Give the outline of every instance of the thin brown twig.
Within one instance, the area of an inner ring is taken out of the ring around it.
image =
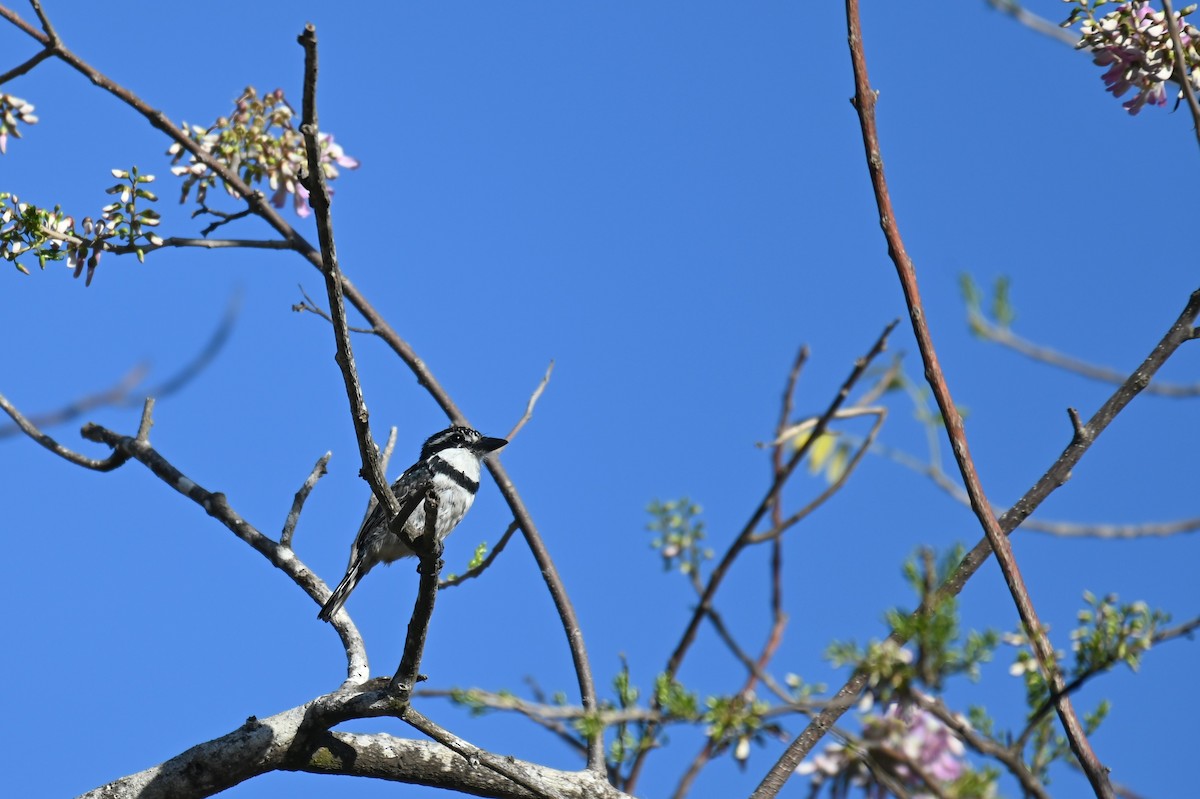
[[[1010,16],[1019,23],[1037,32],[1062,43],[1075,48],[1079,41],[1078,37],[1064,30],[1057,24],[1027,10],[1014,0],[986,0],[989,6]]]
[[[510,431],[505,437],[510,443],[531,418],[536,404],[547,386],[554,368],[555,363],[552,358],[541,380],[531,395],[527,403],[526,408],[522,416]]]
[[[510,539],[520,526],[515,519],[507,528],[495,545],[480,564],[468,570],[461,575],[456,575],[443,580],[438,587],[444,589],[459,585],[467,580],[479,577],[491,566],[497,557],[504,549]]]
[[[1172,44],[1175,61],[1174,77],[1180,85],[1193,119],[1194,133],[1200,143],[1200,106],[1187,68],[1188,60],[1182,43],[1179,23],[1170,0],[1162,0],[1163,10]]]
[[[122,465],[128,460],[128,456],[118,451],[103,459],[94,459],[76,452],[62,445],[54,438],[40,430],[25,417],[20,412],[4,395],[0,393],[0,408],[10,416],[19,430],[47,449],[72,463],[92,470],[104,472],[112,470]]]
[[[328,451],[319,458],[303,484],[297,491],[281,532],[279,544],[284,547],[291,548],[295,530],[304,504],[319,479],[327,473],[327,465],[333,453]]]
[[[358,377],[346,317],[343,287],[333,231],[329,194],[321,161],[316,93],[319,68],[317,40],[314,26],[310,22],[298,39],[305,52],[303,107],[300,130],[304,138],[307,157],[310,203],[315,215],[329,305],[336,345],[335,359],[344,383],[362,463],[361,475],[368,482],[378,502],[386,509],[393,524],[397,523],[400,504],[391,491],[379,463],[379,451],[370,431],[369,416]]]
[[[22,18],[15,12],[0,4],[0,17],[2,17],[45,47],[53,50],[57,49],[46,34],[36,28]]]
[[[842,489],[875,441],[887,417],[887,409],[883,407],[854,409],[876,417],[872,427],[839,476],[816,497],[790,516],[775,523],[770,530],[750,536],[750,543],[758,543],[779,538],[785,532],[819,508]]]
[[[42,61],[54,56],[55,52],[53,48],[48,47],[41,50],[33,56],[17,66],[3,73],[0,73],[0,86],[8,82],[13,79],[29,72]]]
[[[305,301],[292,306],[293,312],[308,312],[313,313],[331,324],[333,323],[333,319],[330,313],[321,308],[307,293],[301,284],[297,285]],[[365,334],[375,334],[374,330],[370,328],[357,327],[348,325],[347,328],[350,332]]]
[[[1057,692],[1063,684],[1054,649],[1038,616],[1008,539],[993,513],[978,476],[970,451],[961,415],[954,403],[926,322],[915,269],[903,243],[893,209],[884,170],[874,111],[877,98],[868,78],[857,0],[846,1],[851,56],[855,79],[855,105],[859,117],[868,167],[889,255],[895,266],[918,344],[927,380],[934,394],[953,453],[974,511],[992,548],[1047,683]],[[1112,787],[1105,769],[1095,754],[1068,697],[1062,696],[1055,705],[1071,748],[1100,799],[1113,799]]]
[[[885,349],[888,338],[898,321],[894,321],[885,327],[867,354],[857,359],[853,368],[806,441],[798,447],[774,480],[742,529],[734,538],[710,574],[706,587],[664,669],[665,679],[673,680],[696,637],[699,626],[712,606],[713,600],[726,575],[740,554],[750,543],[750,537],[777,500],[782,488],[809,450],[813,442],[818,439],[873,360]],[[634,789],[650,748],[642,746],[635,757],[624,783],[624,789],[631,793]],[[643,733],[643,738],[652,740],[656,730],[651,723]]]

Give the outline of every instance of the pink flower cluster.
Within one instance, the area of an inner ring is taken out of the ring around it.
[[[286,101],[282,89],[277,89],[259,98],[256,88],[248,87],[237,102],[231,116],[219,118],[211,127],[184,126],[192,141],[220,162],[231,168],[250,186],[265,181],[272,191],[271,203],[282,208],[290,194],[296,214],[301,217],[309,216],[308,191],[301,179],[309,170],[303,136],[293,125],[294,111]],[[196,202],[204,204],[208,190],[217,180],[208,165],[176,142],[167,152],[173,156],[173,173],[184,178],[181,201],[186,201],[192,189],[196,189]],[[322,133],[318,135],[321,168],[327,181],[338,177],[338,167],[353,169],[359,167],[359,162],[346,154],[341,146],[335,143],[332,134]],[[236,197],[238,193],[227,184],[222,184],[229,194]],[[180,163],[186,154],[188,163]]]
[[[1108,68],[1102,77],[1108,90],[1119,98],[1132,89],[1137,93],[1122,105],[1131,114],[1136,115],[1146,104],[1164,106],[1167,100],[1166,82],[1176,73],[1176,57],[1164,12],[1153,9],[1148,2],[1133,2],[1120,5],[1113,11],[1098,19],[1083,0],[1066,0],[1081,3],[1081,8],[1072,13],[1067,25],[1086,13],[1081,28],[1081,39],[1077,47],[1091,49],[1095,64]],[[1200,89],[1200,82],[1194,68],[1200,61],[1196,46],[1200,32],[1183,21],[1183,17],[1194,10],[1193,6],[1176,15],[1185,62],[1184,68],[1189,80]]]
[[[949,728],[933,715],[915,705],[891,703],[882,716],[868,716],[864,725],[861,743],[855,746],[837,743],[830,745],[797,768],[797,773],[810,776],[816,790],[828,779],[843,790],[851,784],[864,788],[879,786],[877,772],[882,768],[895,780],[913,790],[912,797],[928,796],[926,780],[936,781],[940,787],[959,778],[967,770],[963,760],[964,748],[962,742]]]

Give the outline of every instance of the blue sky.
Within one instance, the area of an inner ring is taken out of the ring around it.
[[[701,504],[712,545],[720,551],[763,495],[769,464],[754,444],[770,436],[786,371],[798,346],[811,346],[797,409],[822,410],[856,359],[904,306],[876,220],[855,115],[841,3],[392,3],[363,14],[319,3],[123,4],[122,12],[51,0],[46,7],[69,47],[176,120],[209,125],[250,84],[300,97],[302,53],[294,37],[312,20],[322,44],[321,122],[363,166],[338,180],[333,212],[343,268],[437,374],[479,430],[500,436],[512,426],[551,358],[556,371],[532,421],[503,455],[572,593],[599,683],[606,689],[624,653],[639,684],[648,689],[685,623],[693,597],[648,547],[646,503],[686,495]],[[1020,334],[1083,358],[1129,371],[1149,352],[1198,286],[1190,209],[1200,156],[1186,111],[1125,115],[1088,59],[978,3],[869,5],[863,22],[886,165],[901,228],[918,270],[933,333],[990,499],[1005,507],[1035,480],[1069,441],[1068,405],[1089,416],[1111,389],[1028,361],[969,336],[957,276],[1011,277]],[[309,599],[247,547],[136,464],[106,475],[81,471],[21,438],[0,439],[11,626],[1,674],[9,689],[12,768],[0,780],[4,796],[71,796],[337,686],[345,673],[339,645]],[[159,402],[152,442],[165,457],[269,534],[277,535],[294,493],[321,453],[334,454],[297,530],[298,555],[329,582],[337,581],[366,497],[328,326],[290,306],[323,288],[318,274],[295,255],[228,250],[153,253],[144,264],[106,256],[89,289],[60,269],[4,277],[0,392],[31,413],[106,386],[143,359],[160,379],[193,356],[238,291],[243,309],[227,347],[187,389]],[[918,546],[976,542],[978,523],[922,477],[872,457],[836,500],[788,535],[786,595],[792,620],[775,668],[837,685],[843,676],[820,658],[831,639],[879,637],[886,607],[912,603],[898,566]],[[194,235],[156,130],[63,65],[49,62],[4,88],[35,103],[40,121],[0,159],[0,190],[80,215],[98,212],[114,166],[157,173],[164,234]],[[527,551],[512,545],[487,578],[442,595],[423,666],[433,685],[523,690],[525,677],[574,696],[569,657],[549,599]],[[1195,515],[1196,402],[1145,397],[1133,403],[1042,510],[1043,518],[1084,522],[1163,521]],[[1197,614],[1195,536],[1132,542],[1073,541],[1019,533],[1015,551],[1055,643],[1063,649],[1084,589],[1165,607],[1182,620]],[[1107,696],[1115,708],[1093,743],[1115,778],[1145,796],[1180,795],[1194,739],[1196,643],[1178,640],[1149,655],[1138,676],[1116,671],[1079,694],[1081,709]],[[408,372],[381,344],[360,336],[354,343],[376,434],[400,427],[394,474],[445,421]],[[379,674],[398,662],[415,575],[406,564],[373,573],[349,602]],[[428,713],[476,743],[569,769],[578,763],[554,738],[504,717],[473,719],[434,701]],[[432,790],[274,774],[230,790],[230,797],[433,795]],[[764,552],[750,552],[718,597],[755,649],[766,631]],[[448,543],[447,568],[460,570],[477,542],[496,539],[509,520],[497,490],[486,482],[474,510]],[[1017,619],[995,565],[987,565],[962,594],[967,626],[1012,629]],[[1002,651],[980,685],[952,685],[950,702],[986,705],[1015,725],[1023,693]],[[732,690],[744,675],[707,631],[680,675],[696,691]],[[757,749],[743,774],[728,759],[709,766],[693,796],[744,796],[778,753]],[[639,795],[667,795],[700,743],[680,730],[640,784]],[[921,455],[924,433],[898,398],[882,438]],[[12,27],[0,27],[1,72],[35,51]],[[1200,355],[1192,344],[1163,369],[1163,379],[1195,383]],[[124,432],[136,429],[138,409],[98,409],[87,418]],[[917,380],[916,347],[904,321],[891,342]],[[1087,796],[1081,777],[1058,771],[1054,796]],[[788,496],[796,508],[823,485],[805,476]],[[266,238],[266,228],[247,221],[229,235]],[[72,424],[50,432],[87,453]],[[1044,0],[1029,8],[1056,18],[1067,6]],[[406,734],[384,720],[347,726]]]

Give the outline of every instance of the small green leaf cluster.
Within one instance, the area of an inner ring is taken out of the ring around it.
[[[950,595],[939,595],[935,588],[946,580],[962,559],[963,549],[955,546],[936,563],[933,551],[923,549],[906,561],[902,569],[904,576],[919,598],[924,612],[916,614],[907,609],[893,608],[885,612],[885,619],[894,632],[910,642],[909,647],[901,647],[891,639],[871,642],[864,648],[852,642],[833,642],[825,655],[836,666],[848,665],[865,670],[876,699],[885,701],[904,696],[912,686],[920,684],[938,692],[949,677],[964,675],[973,680],[979,679],[981,665],[990,660],[999,642],[999,635],[994,631],[970,631],[964,638],[960,632],[956,598]]]
[[[734,759],[743,766],[748,759],[752,742],[761,745],[767,742],[768,737],[779,738],[783,735],[783,729],[778,724],[766,722],[766,715],[771,706],[750,696],[735,695],[728,697],[710,697],[705,701],[706,709],[702,717],[707,726],[706,731],[715,755],[732,748]]]
[[[1068,690],[1073,690],[1092,677],[1109,670],[1120,662],[1136,671],[1144,653],[1152,647],[1157,630],[1170,619],[1169,614],[1149,608],[1145,602],[1120,604],[1116,595],[1098,598],[1090,592],[1084,592],[1083,598],[1087,606],[1076,615],[1080,624],[1070,635],[1075,656],[1073,666],[1064,670],[1063,679]],[[1020,647],[1009,673],[1021,678],[1024,684],[1030,725],[1024,736],[1029,745],[1028,761],[1032,772],[1045,780],[1049,765],[1059,759],[1070,760],[1072,756],[1066,737],[1058,733],[1050,708],[1053,698],[1050,688],[1028,644],[1028,636],[1022,633],[1004,636],[1006,642]],[[1111,709],[1107,700],[1101,700],[1095,709],[1084,715],[1084,730],[1089,735],[1098,728]],[[1056,668],[1062,669],[1063,653],[1056,653]]]
[[[112,176],[122,181],[106,189],[106,194],[117,195],[117,199],[102,209],[102,216],[115,236],[134,248],[139,261],[144,263],[143,243],[161,247],[163,240],[156,234],[144,229],[158,226],[161,220],[159,213],[152,208],[138,208],[138,200],[150,203],[157,202],[158,196],[143,186],[156,180],[153,175],[140,175],[136,165],[129,170],[112,169]]]
[[[1083,599],[1090,606],[1080,611],[1077,616],[1080,626],[1071,633],[1075,655],[1074,671],[1078,674],[1103,671],[1121,661],[1134,671],[1138,669],[1142,655],[1152,647],[1155,632],[1170,620],[1170,615],[1160,610],[1151,610],[1145,602],[1139,601],[1129,604],[1118,604],[1118,598],[1114,593],[1100,599],[1090,592],[1084,592]]]
[[[144,245],[161,246],[164,240],[145,229],[159,225],[160,216],[153,208],[139,207],[139,203],[157,202],[157,196],[143,186],[155,180],[154,175],[141,175],[135,165],[131,170],[112,169],[110,174],[122,181],[106,189],[106,193],[119,196],[103,208],[97,221],[87,216],[78,224],[58,206],[51,211],[26,203],[7,193],[0,193],[0,256],[9,261],[21,272],[29,275],[29,269],[17,259],[25,254],[37,258],[40,269],[44,269],[47,262],[65,261],[77,278],[86,270],[86,285],[90,284],[102,253],[112,248],[114,239],[132,248],[140,261],[144,261]]]
[[[1010,329],[1017,315],[1011,301],[1011,279],[1002,275],[997,277],[993,285],[991,299],[990,317],[998,327],[1004,330]],[[983,293],[968,273],[962,273],[959,277],[960,290],[967,308],[969,328],[975,336],[982,336],[985,331],[984,321],[986,317],[983,311]]]
[[[25,274],[30,274],[27,266],[21,262],[20,257],[30,255],[37,258],[40,269],[44,269],[47,261],[59,261],[68,257],[68,249],[65,237],[74,236],[74,222],[72,218],[64,215],[58,205],[51,211],[21,201],[16,196],[9,193],[0,193],[0,256],[13,264],[15,268]]]
[[[704,523],[698,518],[703,509],[685,497],[678,500],[660,502],[656,500],[650,503],[647,509],[652,518],[646,529],[656,534],[650,545],[658,550],[663,560],[664,570],[669,571],[677,567],[684,575],[698,575],[703,561],[713,558],[713,550],[700,547],[700,543],[704,538]]]

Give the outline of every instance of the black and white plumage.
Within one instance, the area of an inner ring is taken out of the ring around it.
[[[509,443],[505,439],[486,437],[468,427],[452,426],[432,436],[424,443],[418,461],[404,472],[390,487],[401,506],[412,505],[413,509],[403,526],[404,533],[413,540],[425,534],[425,492],[431,485],[438,500],[435,530],[438,541],[442,540],[457,526],[473,503],[479,484],[482,458]],[[317,616],[327,622],[339,610],[358,583],[375,565],[414,555],[413,550],[398,536],[389,530],[386,508],[374,503],[353,541],[346,573]]]

